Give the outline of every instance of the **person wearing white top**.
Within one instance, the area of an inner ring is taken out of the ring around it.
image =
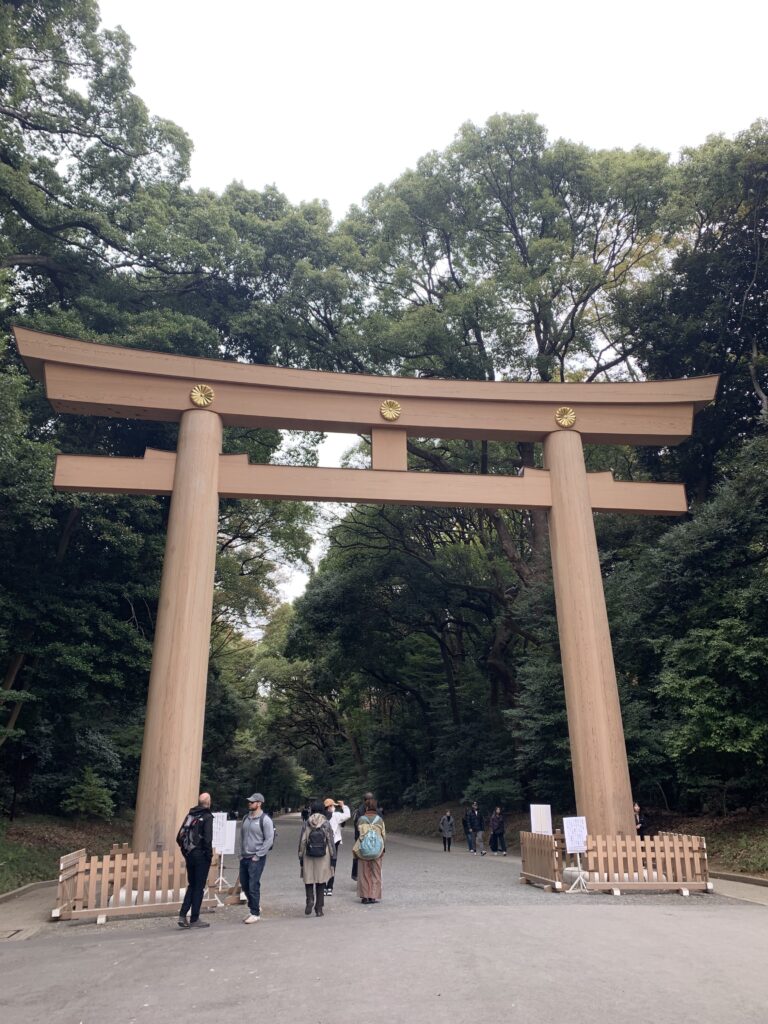
[[[325,811],[332,829],[335,845],[336,857],[338,859],[339,849],[342,844],[342,836],[341,825],[351,818],[351,813],[350,808],[342,801],[336,801],[331,798],[326,798],[324,802]],[[327,884],[325,891],[325,895],[333,895],[334,877],[333,874]]]

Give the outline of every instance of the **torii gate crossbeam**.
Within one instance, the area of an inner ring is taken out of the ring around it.
[[[17,347],[32,375],[44,380],[50,404],[60,412],[180,422],[177,453],[148,451],[143,459],[58,456],[54,485],[61,490],[172,494],[150,681],[133,842],[134,850],[171,849],[178,824],[199,786],[218,517],[219,496],[425,505],[534,508],[547,510],[577,806],[593,834],[634,834],[632,802],[618,694],[593,521],[593,510],[682,515],[687,507],[682,485],[617,482],[607,473],[587,474],[582,443],[675,445],[691,434],[694,413],[714,398],[718,377],[635,383],[526,384],[431,380],[323,373],[191,358],[88,343],[15,327]],[[366,433],[372,437],[372,470],[343,470],[249,465],[246,456],[221,455],[222,429],[228,425]],[[511,477],[407,472],[408,436],[542,441],[546,468]]]

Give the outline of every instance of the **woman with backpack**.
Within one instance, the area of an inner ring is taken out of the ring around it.
[[[299,841],[298,853],[301,869],[300,873],[305,885],[306,900],[305,915],[310,916],[314,907],[316,917],[324,916],[324,892],[329,880],[333,877],[336,865],[335,846],[332,828],[324,812],[324,807],[321,801],[313,801],[310,806],[310,814],[307,821],[303,823]]]
[[[382,898],[382,860],[384,852],[386,835],[384,821],[378,813],[377,800],[372,796],[366,796],[364,812],[358,819],[359,837],[353,848],[353,853],[358,862],[357,893],[363,904],[374,904]]]

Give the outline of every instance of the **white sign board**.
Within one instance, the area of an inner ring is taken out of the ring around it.
[[[213,849],[221,853],[226,839],[227,812],[213,812],[213,826],[212,843]]]
[[[538,805],[530,804],[531,833],[553,835],[552,823],[551,805]]]
[[[566,851],[569,853],[587,853],[587,825],[585,817],[563,817],[563,827],[566,845]]]
[[[223,846],[219,849],[219,853],[223,856],[227,855],[231,855],[235,853],[237,825],[237,822],[233,820],[226,820],[225,825]]]

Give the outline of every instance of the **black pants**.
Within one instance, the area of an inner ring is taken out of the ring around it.
[[[443,845],[444,851],[451,852],[452,837],[443,836]]]
[[[314,904],[315,911],[322,910],[324,906],[324,894],[326,886],[322,883],[317,883],[314,885],[305,883],[306,900],[308,907]]]
[[[202,851],[194,850],[185,858],[187,873],[187,886],[182,906],[179,912],[180,917],[184,917],[191,911],[190,920],[193,922],[198,920],[205,886],[211,862]]]
[[[329,880],[327,884],[324,888],[328,891],[333,891],[334,887],[334,883],[335,875],[332,875]],[[338,859],[339,849],[341,844],[341,840],[335,842],[335,855],[338,865]]]
[[[507,849],[504,833],[492,833],[490,841],[490,845],[493,852],[500,851],[506,853]]]

